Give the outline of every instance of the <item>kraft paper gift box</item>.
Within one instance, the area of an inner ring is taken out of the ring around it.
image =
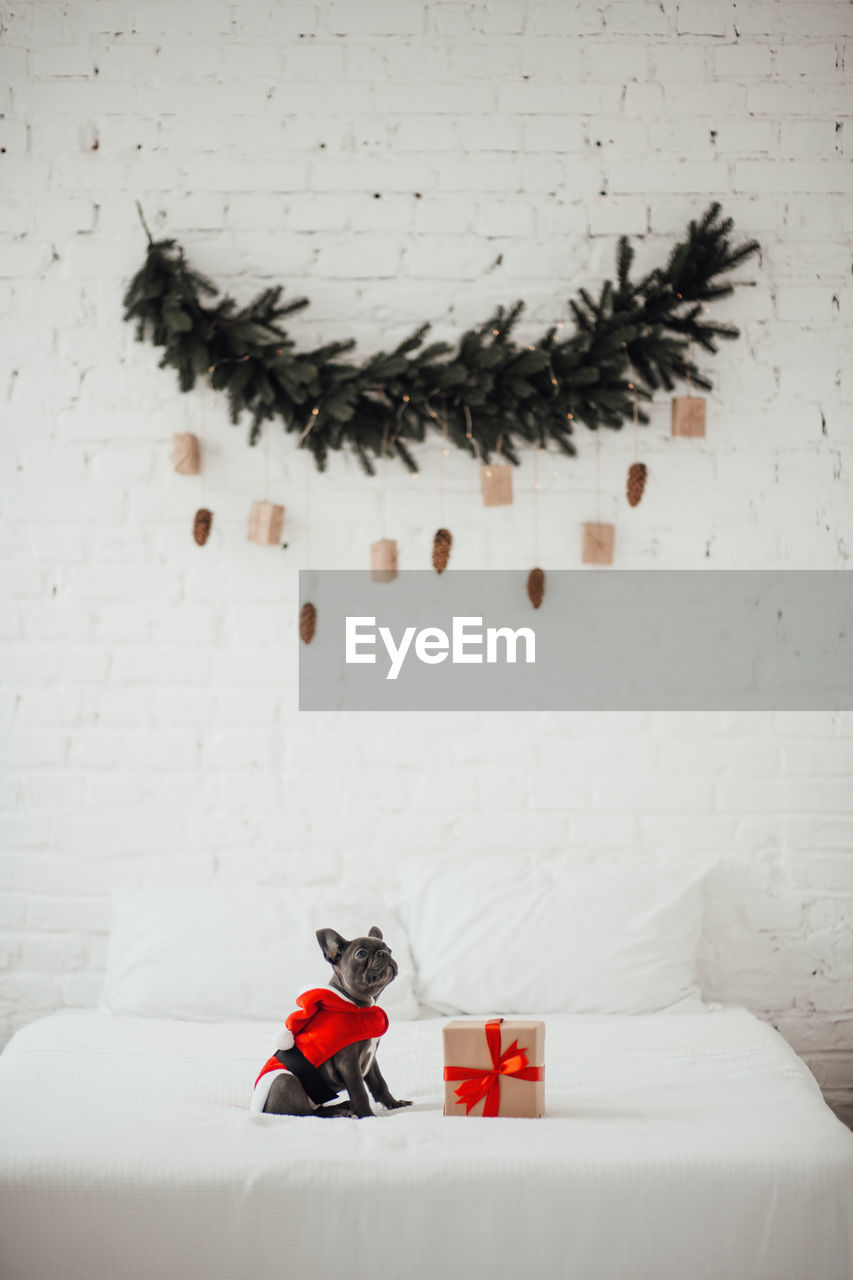
[[[264,500],[253,502],[250,512],[247,538],[251,541],[263,545],[276,545],[281,539],[285,515],[285,510],[283,506]]]
[[[538,1117],[544,1113],[544,1022],[527,1019],[492,1019],[488,1020],[452,1020],[443,1027],[445,1095],[444,1114],[465,1116]]]

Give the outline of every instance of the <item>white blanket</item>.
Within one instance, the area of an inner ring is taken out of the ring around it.
[[[200,1024],[140,1019],[81,1011],[52,1015],[19,1032],[0,1059],[0,1275],[6,1280],[276,1280],[344,1277],[575,1280],[850,1280],[853,1275],[853,1136],[829,1113],[808,1070],[774,1031],[739,1008],[698,1015],[546,1018],[546,1116],[540,1120],[443,1118],[440,1020],[394,1024],[380,1046],[380,1064],[394,1094],[414,1099],[414,1107],[365,1121],[301,1119],[249,1114],[252,1086],[276,1027],[256,1023]]]

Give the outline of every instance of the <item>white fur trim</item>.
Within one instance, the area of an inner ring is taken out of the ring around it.
[[[273,1082],[280,1076],[293,1074],[287,1069],[283,1067],[279,1070],[273,1070],[266,1073],[260,1078],[254,1090],[250,1105],[250,1113],[263,1113]],[[306,1094],[307,1099],[312,1109],[317,1110],[318,1104]]]
[[[261,1076],[254,1089],[250,1106],[250,1111],[256,1113],[263,1113],[273,1081],[282,1075],[292,1074],[283,1067],[279,1070],[272,1070]]]
[[[294,1047],[294,1038],[292,1032],[286,1028],[284,1028],[274,1036],[274,1042],[271,1047],[271,1054],[275,1053],[279,1050],[288,1050]]]

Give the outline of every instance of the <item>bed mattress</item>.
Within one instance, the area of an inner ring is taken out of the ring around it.
[[[394,1024],[381,1044],[380,1063],[393,1093],[414,1100],[413,1107],[364,1120],[273,1117],[248,1112],[253,1083],[277,1028],[257,1023],[197,1024],[76,1011],[45,1017],[17,1034],[0,1059],[0,1274],[4,1280],[171,1280],[342,1276],[538,1278],[573,1280],[847,1280],[853,1276],[853,1135],[829,1112],[809,1071],[775,1032],[740,1008],[699,1015],[546,1017],[546,1116],[539,1120],[443,1117],[440,1019]]]

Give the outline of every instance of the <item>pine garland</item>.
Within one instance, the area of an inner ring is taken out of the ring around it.
[[[410,448],[438,426],[456,446],[487,462],[501,439],[501,457],[517,465],[519,447],[554,445],[565,454],[574,455],[573,428],[578,421],[593,429],[618,428],[633,415],[633,386],[645,401],[661,386],[668,391],[688,376],[694,386],[710,391],[712,384],[687,357],[689,342],[713,355],[718,341],[738,338],[738,328],[705,319],[707,305],[732,293],[734,285],[720,278],[759,251],[757,241],[731,244],[732,218],[722,218],[719,203],[713,203],[673,249],[667,263],[632,283],[630,276],[634,253],[627,236],[618,240],[615,282],[606,280],[596,300],[583,287],[569,305],[576,327],[553,325],[534,343],[520,346],[511,335],[525,304],[498,308],[487,322],[464,333],[455,348],[444,341],[423,345],[430,325],[423,324],[389,353],[380,352],[359,364],[345,358],[355,341],[333,342],[308,352],[298,352],[282,322],[309,304],[305,297],[283,302],[281,285],[265,289],[243,309],[230,297],[217,297],[216,287],[189,264],[176,240],[154,241],[142,220],[149,240],[146,261],[124,294],[125,319],[136,323],[136,336],[164,349],[160,367],[174,367],[184,393],[202,376],[228,396],[232,421],[251,416],[250,443],[256,444],[266,424],[277,417],[324,470],[330,451],[351,448],[368,474],[375,474],[374,460],[393,453],[413,472],[418,469]]]

